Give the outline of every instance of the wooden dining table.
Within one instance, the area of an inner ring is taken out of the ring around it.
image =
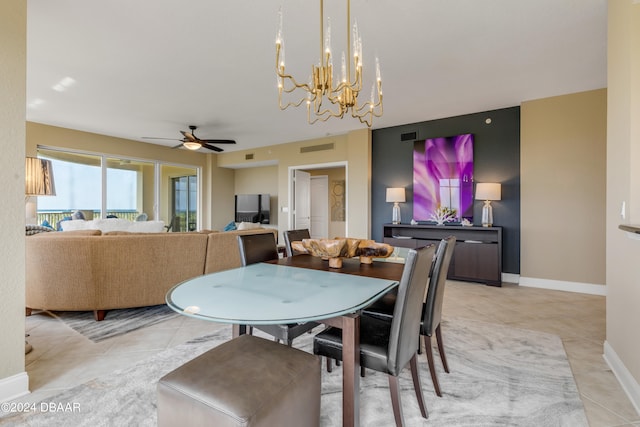
[[[375,261],[371,264],[361,264],[358,259],[344,259],[341,269],[330,268],[326,260],[308,255],[295,256],[199,276],[177,285],[168,292],[166,300],[169,307],[186,316],[232,324],[234,337],[245,332],[246,325],[300,323],[314,321],[342,329],[343,340],[343,426],[359,426],[360,362],[359,358],[360,326],[360,314],[361,310],[396,288],[402,275],[403,264]]]

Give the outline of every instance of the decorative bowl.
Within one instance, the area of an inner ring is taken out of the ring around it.
[[[329,260],[330,267],[335,268],[342,268],[342,258],[350,258],[359,256],[361,263],[368,264],[372,263],[373,258],[385,258],[392,255],[394,248],[390,245],[383,243],[379,243],[372,240],[350,238],[344,237],[339,237],[332,239],[305,239],[291,242],[292,249],[298,252],[308,253],[314,256],[321,257]]]
[[[303,239],[301,243],[306,252],[314,256],[321,257],[329,260],[329,266],[332,268],[342,268],[342,258],[349,258],[355,256],[360,239],[340,238],[335,239]],[[297,246],[293,244],[297,242],[292,242],[292,248],[298,250]]]
[[[394,247],[388,244],[376,242],[373,240],[361,240],[358,247],[357,254],[360,258],[360,262],[364,264],[371,264],[374,258],[386,258],[392,255],[394,251]]]

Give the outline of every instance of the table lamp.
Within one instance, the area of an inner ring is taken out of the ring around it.
[[[491,201],[494,200],[501,200],[501,183],[479,183],[476,185],[475,200],[484,200],[484,204],[482,210],[482,227],[491,227],[493,223],[493,219]]]
[[[29,201],[29,197],[33,196],[52,195],[56,194],[51,161],[34,157],[27,157],[25,163],[25,196],[26,202],[26,216],[27,220],[35,221],[36,215],[36,206],[34,202]]]
[[[394,203],[392,217],[392,224],[401,224],[401,215],[400,211],[399,202],[405,202],[405,188],[386,188],[386,202]]]

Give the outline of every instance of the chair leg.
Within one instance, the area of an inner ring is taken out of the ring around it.
[[[417,355],[414,355],[410,361],[410,365],[414,388],[419,405],[423,418],[428,418],[428,413],[425,402],[420,379],[418,366],[417,361]]]
[[[400,427],[404,425],[403,415],[402,410],[399,385],[398,381],[398,377],[392,375],[388,375],[389,387],[390,390],[393,409],[396,426]]]
[[[364,366],[361,366],[360,369],[360,376],[364,378],[366,374],[366,370]]]
[[[431,341],[431,336],[423,335],[425,347],[425,350],[427,357],[429,369],[434,387],[435,392],[437,396],[441,397],[442,395],[440,389],[439,384],[435,370],[434,362],[433,357],[433,353]]]
[[[436,333],[436,337],[438,345],[440,357],[443,364],[444,369],[446,373],[450,373],[448,366],[445,353],[442,337],[441,329],[441,325],[439,324],[436,329],[435,331]]]
[[[332,359],[328,357],[326,357],[326,366],[327,372],[331,373],[332,371]]]

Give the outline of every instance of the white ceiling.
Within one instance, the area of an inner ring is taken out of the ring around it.
[[[188,125],[198,125],[197,137],[235,139],[238,144],[221,146],[230,151],[346,133],[364,126],[357,119],[330,119],[327,123],[306,124],[306,107],[278,110],[275,71],[275,40],[279,7],[283,5],[287,68],[299,81],[306,81],[319,50],[319,0],[28,0],[27,97],[27,120],[36,122],[147,142],[142,137],[179,138]],[[363,37],[365,86],[370,88],[374,73],[374,57],[380,58],[384,93],[384,116],[374,120],[373,129],[518,105],[523,101],[606,87],[606,0],[351,0],[351,12]],[[341,51],[346,50],[345,0],[326,0],[324,13],[332,19],[332,48],[338,65]],[[61,93],[51,88],[67,76],[76,82]],[[176,141],[151,141],[168,146],[177,145]]]

